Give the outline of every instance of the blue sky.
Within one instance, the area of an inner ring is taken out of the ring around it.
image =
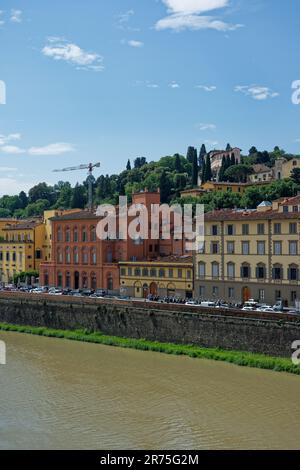
[[[103,173],[118,173],[124,169],[128,158],[144,156],[150,161],[179,152],[185,155],[188,145],[222,148],[228,142],[246,151],[252,145],[269,150],[278,145],[290,152],[300,153],[300,107],[292,104],[292,82],[300,78],[299,40],[300,36],[298,25],[300,10],[299,0],[165,0],[53,0],[47,3],[36,0],[0,1],[0,80],[6,83],[6,105],[0,105],[0,194],[15,194],[41,181],[54,183],[61,179],[69,179],[72,183],[85,178],[84,172],[60,175],[52,173],[53,169],[101,160]]]

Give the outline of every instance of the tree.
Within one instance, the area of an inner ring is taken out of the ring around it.
[[[73,190],[73,194],[71,203],[71,207],[74,208],[84,209],[86,203],[86,199],[85,190],[83,186],[77,183],[74,189]]]
[[[247,182],[248,176],[252,174],[253,173],[253,169],[250,165],[241,164],[239,165],[230,166],[225,172],[225,177],[226,181],[238,183],[243,183]]]
[[[192,165],[192,184],[193,186],[197,186],[198,184],[198,176],[199,172],[198,165],[197,150],[195,149]]]
[[[126,166],[126,170],[129,171],[133,168],[131,168],[131,163],[129,158]]]
[[[45,199],[43,200],[48,200],[51,206],[55,201],[55,192],[53,187],[52,186],[48,186],[47,184],[43,182],[44,183],[40,183],[29,190],[29,202],[32,203],[36,202],[38,200]]]
[[[257,150],[255,146],[252,146],[249,151],[249,156],[253,156],[253,155],[257,154],[258,151]]]
[[[233,149],[232,148],[230,144],[228,143],[226,147],[226,151],[229,152]]]
[[[20,205],[20,209],[24,209],[27,206],[28,202],[28,198],[25,192],[23,191],[22,190],[19,194]]]
[[[191,146],[189,148],[188,146],[187,156],[188,157],[186,157],[189,163],[193,164],[193,161],[195,153],[195,148]]]
[[[207,154],[206,146],[203,144],[202,144],[199,155],[199,166],[202,167],[204,160]]]
[[[176,154],[175,157],[175,170],[177,173],[181,173],[182,171],[181,159],[179,154]]]
[[[291,173],[291,177],[292,181],[298,185],[300,185],[300,168],[294,168]]]
[[[206,160],[205,171],[205,182],[210,181],[212,180],[212,176],[211,161],[210,156],[208,155]]]
[[[159,188],[160,186],[161,202],[163,203],[167,203],[170,197],[171,192],[171,188],[169,179],[168,178],[165,170],[163,170],[160,177]]]
[[[136,169],[141,168],[145,165],[147,164],[146,158],[144,157],[139,157],[135,159],[134,164],[134,168]]]
[[[58,193],[59,195],[57,201],[55,205],[55,208],[65,209],[69,209],[71,207],[73,192],[71,185],[69,182],[59,182],[57,186],[59,188]]]
[[[223,182],[225,179],[226,163],[226,159],[224,155],[222,159],[222,164],[219,172],[219,176],[218,178],[220,182]]]

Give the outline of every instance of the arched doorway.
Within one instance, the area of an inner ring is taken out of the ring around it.
[[[82,288],[84,289],[88,289],[88,276],[86,272],[85,271],[82,275]]]
[[[247,287],[243,287],[242,292],[242,296],[243,302],[248,302],[250,300],[251,296],[250,289]]]
[[[74,289],[77,290],[79,289],[80,283],[80,275],[78,271],[77,270],[74,274]]]
[[[148,284],[144,284],[143,287],[143,298],[146,299],[147,299],[147,298],[149,294],[149,289]]]
[[[153,281],[150,285],[150,294],[156,296],[158,295],[158,287],[156,283],[154,282]]]
[[[113,277],[111,273],[109,273],[107,277],[107,290],[109,291],[113,291],[114,286],[113,285]]]
[[[168,284],[167,289],[167,296],[170,298],[175,297],[176,289],[175,285],[171,283],[172,284]]]
[[[139,282],[135,282],[134,287],[134,297],[137,298],[143,298],[143,288],[141,282],[137,281]]]

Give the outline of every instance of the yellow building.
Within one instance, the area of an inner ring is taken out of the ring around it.
[[[51,223],[50,219],[55,216],[61,215],[67,211],[50,210],[44,212],[44,217],[39,217],[23,220],[11,220],[0,226],[0,282],[5,283],[9,283],[13,281],[14,275],[22,272],[35,271],[39,271],[41,262],[51,261],[51,246],[52,236]]]
[[[204,299],[222,299],[234,303],[248,300],[250,298],[273,305],[276,301],[281,300],[287,305],[295,306],[295,300],[300,298],[300,278],[299,274],[300,260],[299,256],[300,240],[300,196],[292,198],[281,199],[272,203],[264,202],[255,210],[224,210],[209,212],[205,217],[205,242],[194,257],[195,265],[195,296]]]
[[[285,178],[290,178],[292,173],[293,169],[298,168],[300,168],[300,157],[296,156],[290,160],[288,160],[284,158],[280,158],[275,161],[275,165],[273,170],[275,179],[278,180],[287,179]]]
[[[0,241],[3,240],[5,236],[3,228],[4,229],[5,229],[7,225],[11,224],[15,224],[17,221],[17,219],[9,218],[0,218]]]
[[[194,188],[187,190],[181,192],[181,198],[188,197],[199,197],[206,193],[217,192],[228,192],[242,194],[250,187],[257,185],[266,185],[272,180],[268,181],[261,181],[257,180],[259,181],[254,181],[247,183],[218,182],[210,181],[203,184],[198,188]]]
[[[120,274],[120,292],[124,295],[139,298],[146,298],[150,294],[162,297],[176,297],[191,298],[193,294],[193,260],[191,256],[174,257],[176,256],[158,259],[153,261],[119,262]]]

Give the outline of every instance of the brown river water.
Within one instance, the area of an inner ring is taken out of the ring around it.
[[[181,449],[300,449],[300,377],[286,374],[239,367],[224,363],[131,350],[11,333],[0,333],[0,340],[5,341],[7,348],[7,366],[0,365],[0,449]]]

